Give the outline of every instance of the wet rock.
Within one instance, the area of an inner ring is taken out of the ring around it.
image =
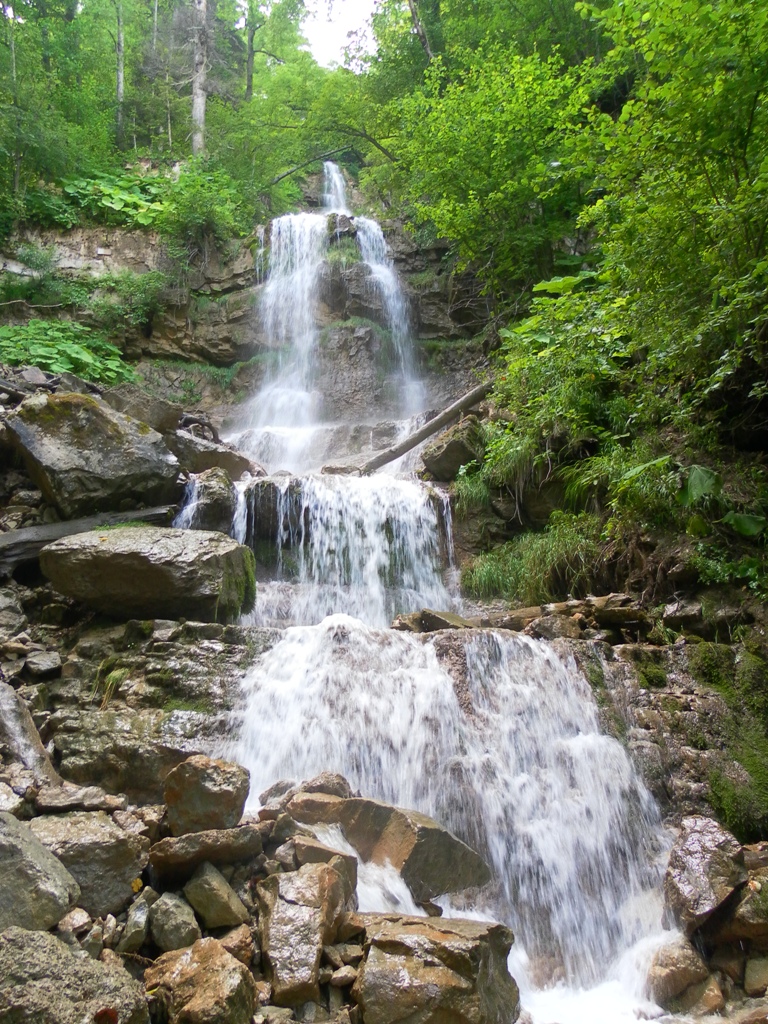
[[[199,474],[197,478],[197,500],[191,525],[193,529],[216,531],[229,534],[232,526],[237,500],[235,489],[227,471],[219,466]]]
[[[249,920],[248,911],[222,874],[211,864],[207,862],[199,867],[184,888],[185,897],[196,912],[207,929],[212,929],[243,924]]]
[[[564,615],[546,615],[533,620],[527,630],[532,635],[541,639],[552,640],[560,638],[579,639],[582,635],[582,628],[580,624],[575,618]]]
[[[242,816],[249,790],[250,776],[246,769],[236,764],[210,758],[203,755],[195,755],[180,764],[169,773],[165,781],[165,801],[167,805],[167,820],[172,835],[177,837],[189,833],[232,828],[237,825]]]
[[[144,504],[149,506],[174,502],[178,493],[176,481],[180,464],[166,446],[160,434],[143,424],[115,411],[96,397],[76,394],[50,395],[39,393],[24,401],[6,420],[14,445],[24,458],[29,475],[49,502],[67,519],[107,511]]]
[[[697,630],[703,624],[703,614],[701,602],[687,599],[680,599],[672,602],[665,607],[663,615],[663,622],[666,627],[675,630]]]
[[[44,932],[32,932],[13,926],[0,934],[0,1017],[8,1021],[40,1022],[46,1024],[81,1024],[94,1021],[108,1021],[117,1024],[149,1024],[149,1015],[146,999],[141,985],[134,981],[121,965],[101,963],[73,953],[71,949],[54,936]]]
[[[357,858],[350,854],[340,852],[309,836],[303,836],[297,835],[294,840],[295,856],[299,866],[312,863],[331,863],[338,858],[344,864],[343,871],[347,878],[350,889],[354,892],[357,886]]]
[[[63,538],[43,548],[40,555],[41,570],[59,592],[81,601],[103,613],[122,619],[146,619],[174,616],[209,622],[229,622],[251,609],[255,598],[254,559],[251,550],[218,533],[145,527],[127,527],[108,531],[99,531]]]
[[[75,879],[62,862],[45,846],[41,843],[28,826],[19,822],[9,813],[0,813],[0,931],[22,921],[29,930],[47,930],[59,923],[76,904],[80,896],[80,888]]]
[[[312,779],[301,784],[300,791],[311,793],[324,793],[344,798],[353,796],[351,787],[347,779],[337,773],[326,771]]]
[[[718,983],[714,977],[710,977],[688,988],[675,1002],[675,1010],[684,1013],[691,1013],[697,1016],[705,1016],[721,1012],[725,1007],[725,999]]]
[[[232,480],[238,480],[246,472],[256,476],[263,475],[263,470],[252,462],[247,456],[225,445],[201,438],[185,430],[180,430],[165,435],[165,441],[178,460],[181,469],[188,473],[201,474],[206,471],[218,468],[227,472]]]
[[[0,782],[0,812],[8,813],[16,817],[23,817],[26,806],[25,798],[16,794],[13,789],[4,782]]]
[[[432,819],[413,811],[396,808],[382,802],[360,798],[344,800],[323,794],[307,794],[299,793],[289,802],[288,811],[298,821],[308,824],[328,823],[340,825],[347,839],[356,849],[363,860],[383,864],[388,862],[398,870],[417,901],[428,901],[439,895],[485,884],[491,879],[490,871],[480,856]]]
[[[145,973],[145,983],[156,1004],[162,1007],[162,1016],[171,1024],[250,1024],[256,1002],[255,986],[249,971],[214,938],[206,938],[195,942],[190,949],[163,954]]]
[[[177,838],[169,837],[152,846],[150,853],[150,865],[160,876],[189,876],[199,864],[208,861],[214,864],[233,864],[255,858],[262,852],[263,826],[247,824],[237,828],[188,834]]]
[[[55,651],[34,651],[26,658],[26,667],[30,674],[36,679],[42,679],[52,677],[60,674],[62,663],[59,653]]]
[[[258,885],[260,943],[273,989],[273,1001],[280,1006],[291,1006],[320,1001],[319,974],[323,946],[335,942],[337,921],[344,909],[344,889],[341,876],[329,865],[304,865],[298,872],[270,876]]]
[[[94,917],[119,913],[133,898],[133,884],[148,863],[149,841],[143,837],[123,831],[103,812],[94,812],[77,812],[61,815],[49,815],[33,819],[29,826],[41,843],[57,856],[77,881],[81,890],[80,905]]]
[[[516,1020],[519,1010],[519,991],[507,968],[507,956],[513,941],[512,932],[500,925],[466,921],[402,917],[395,915],[366,915],[368,952],[352,992],[367,1024],[390,1024],[394,1021],[406,1021],[410,1024],[431,1024],[436,1021],[460,1021],[464,1024],[504,1024]]]
[[[710,974],[707,966],[688,940],[681,937],[659,949],[655,954],[649,970],[647,983],[650,999],[669,1010],[671,1002],[691,986],[707,979]]]
[[[165,952],[187,948],[201,938],[201,931],[192,908],[185,900],[173,893],[167,892],[152,905],[149,912],[149,924],[153,940],[158,947]]]
[[[689,936],[706,921],[747,878],[741,846],[733,836],[712,820],[704,817],[690,817],[683,820],[680,836],[671,853],[664,883],[666,905]]]
[[[460,423],[439,435],[437,439],[426,446],[422,454],[422,460],[427,470],[436,480],[448,482],[455,479],[461,467],[482,458],[483,447],[480,441],[477,420],[472,417],[468,417]]]
[[[333,972],[329,983],[334,987],[340,988],[352,986],[357,979],[358,975],[358,971],[350,965],[346,965]]]
[[[80,787],[66,784],[56,786],[44,784],[35,797],[35,809],[42,814],[65,813],[71,811],[95,811],[102,810],[109,813],[123,810],[127,802],[125,797],[108,794],[98,786]]]
[[[77,907],[62,918],[57,927],[57,931],[61,935],[68,933],[75,936],[80,935],[88,931],[92,925],[92,917],[82,908]]]
[[[708,943],[716,944],[735,943],[742,945],[746,943],[761,944],[768,939],[768,869],[764,868],[750,874],[748,881],[741,892],[735,905],[724,918],[721,913],[706,923],[703,930]]]
[[[473,628],[476,624],[467,619],[461,617],[448,612],[437,612],[430,609],[424,609],[419,613],[420,619],[420,629],[416,632],[433,632],[446,629],[464,629]]]

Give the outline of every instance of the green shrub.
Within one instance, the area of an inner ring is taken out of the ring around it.
[[[120,175],[100,174],[88,178],[66,179],[63,184],[63,191],[73,205],[82,210],[91,218],[102,223],[144,227],[152,226],[164,209],[163,198],[168,188],[168,179],[125,173]]]
[[[531,605],[564,598],[569,594],[584,594],[590,589],[601,552],[601,523],[596,516],[585,513],[578,515],[555,511],[546,530],[540,533],[528,532],[493,550],[474,559],[462,572],[462,588],[469,596],[480,599],[502,597],[510,601]]]
[[[170,255],[183,265],[188,265],[198,258],[206,258],[211,248],[221,247],[232,238],[244,235],[249,227],[249,220],[243,203],[240,186],[225,172],[214,168],[202,159],[189,163],[182,171],[177,181],[168,185],[164,207],[157,219],[157,225],[166,240]]]
[[[133,378],[133,372],[123,361],[120,351],[102,336],[83,325],[66,321],[52,321],[32,320],[25,325],[0,327],[0,361],[13,365],[29,364],[54,373],[71,372],[85,379],[111,385]]]

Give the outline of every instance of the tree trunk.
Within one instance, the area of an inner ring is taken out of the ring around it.
[[[154,0],[153,7],[153,18],[152,41],[152,55],[155,56],[157,48],[158,24],[158,0]]]
[[[116,56],[116,140],[118,149],[122,149],[124,140],[124,103],[125,81],[124,32],[123,10],[122,0],[116,0],[116,10],[117,30],[115,42]]]
[[[416,0],[408,0],[408,2],[415,30],[422,46],[429,61],[434,60],[434,54],[431,48],[427,34],[419,14]]]
[[[249,18],[247,30],[246,80],[245,101],[251,101],[253,94],[254,53],[254,43],[256,27]]]
[[[205,120],[207,65],[208,61],[207,46],[207,0],[194,0],[195,15],[194,34],[194,59],[192,85],[192,154],[197,155],[204,153],[205,143]]]

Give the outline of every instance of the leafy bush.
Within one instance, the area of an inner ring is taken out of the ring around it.
[[[249,220],[243,203],[240,186],[225,172],[215,169],[204,161],[191,161],[182,171],[177,181],[168,185],[164,206],[157,219],[157,226],[167,241],[170,254],[182,263],[188,264],[197,258],[206,258],[211,247],[220,247],[233,238],[244,235],[249,228]]]
[[[506,544],[474,559],[462,572],[462,588],[469,596],[480,599],[498,597],[528,605],[538,604],[586,592],[590,589],[601,550],[601,523],[596,516],[584,513],[577,515],[555,511],[545,532],[523,534]]]
[[[98,287],[102,295],[88,301],[87,307],[107,330],[114,330],[126,324],[144,330],[151,324],[154,315],[160,310],[162,305],[160,298],[167,281],[165,275],[159,272],[150,272],[143,274],[137,274],[130,271],[122,271],[104,275],[98,279]]]
[[[145,227],[152,226],[164,209],[163,198],[168,188],[168,182],[166,178],[140,176],[126,173],[121,175],[99,174],[88,178],[66,179],[63,185],[63,190],[73,204],[95,220],[103,223]]]
[[[133,378],[133,372],[123,361],[119,350],[100,335],[83,325],[66,321],[52,321],[32,320],[25,325],[0,327],[0,361],[13,365],[30,364],[53,373],[71,372],[89,380],[111,385]]]
[[[75,226],[79,220],[78,211],[68,198],[59,194],[53,187],[43,187],[29,190],[24,197],[23,220],[46,227],[55,227],[69,229]]]

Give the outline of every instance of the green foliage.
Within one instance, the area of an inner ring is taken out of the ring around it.
[[[490,488],[486,480],[478,471],[477,463],[472,463],[461,467],[452,488],[456,498],[455,510],[457,516],[461,519],[468,518],[473,512],[482,511],[490,506],[491,496]]]
[[[600,554],[601,523],[597,517],[584,513],[577,515],[555,511],[546,530],[541,533],[527,532],[491,552],[478,556],[462,571],[462,589],[470,596],[480,599],[500,597],[527,605],[537,604],[566,598],[568,594],[586,594],[590,589]]]
[[[103,275],[98,280],[98,293],[84,304],[103,328],[111,332],[127,325],[144,330],[151,325],[153,317],[161,308],[161,294],[167,283],[165,275],[159,272],[152,272],[137,274],[130,271],[122,271],[117,273]]]
[[[343,237],[333,243],[327,251],[326,260],[331,265],[339,264],[343,266],[352,263],[360,262],[362,258],[358,244],[353,238]]]
[[[157,219],[157,226],[168,241],[172,254],[182,262],[190,263],[197,258],[206,258],[212,248],[222,247],[233,237],[244,235],[250,226],[249,218],[243,204],[241,191],[234,180],[223,170],[217,169],[204,160],[189,161],[177,180],[169,186],[166,193],[164,206]]]
[[[67,321],[52,321],[32,320],[25,325],[0,327],[0,361],[13,365],[29,364],[54,373],[71,372],[86,379],[112,385],[132,378],[133,372],[123,361],[119,350],[100,335],[83,325]]]
[[[113,175],[109,174],[99,174],[89,178],[65,179],[63,183],[63,191],[73,205],[79,208],[90,218],[100,223],[147,227],[155,224],[164,207],[162,199],[167,192],[168,184],[166,179],[132,174]]]

